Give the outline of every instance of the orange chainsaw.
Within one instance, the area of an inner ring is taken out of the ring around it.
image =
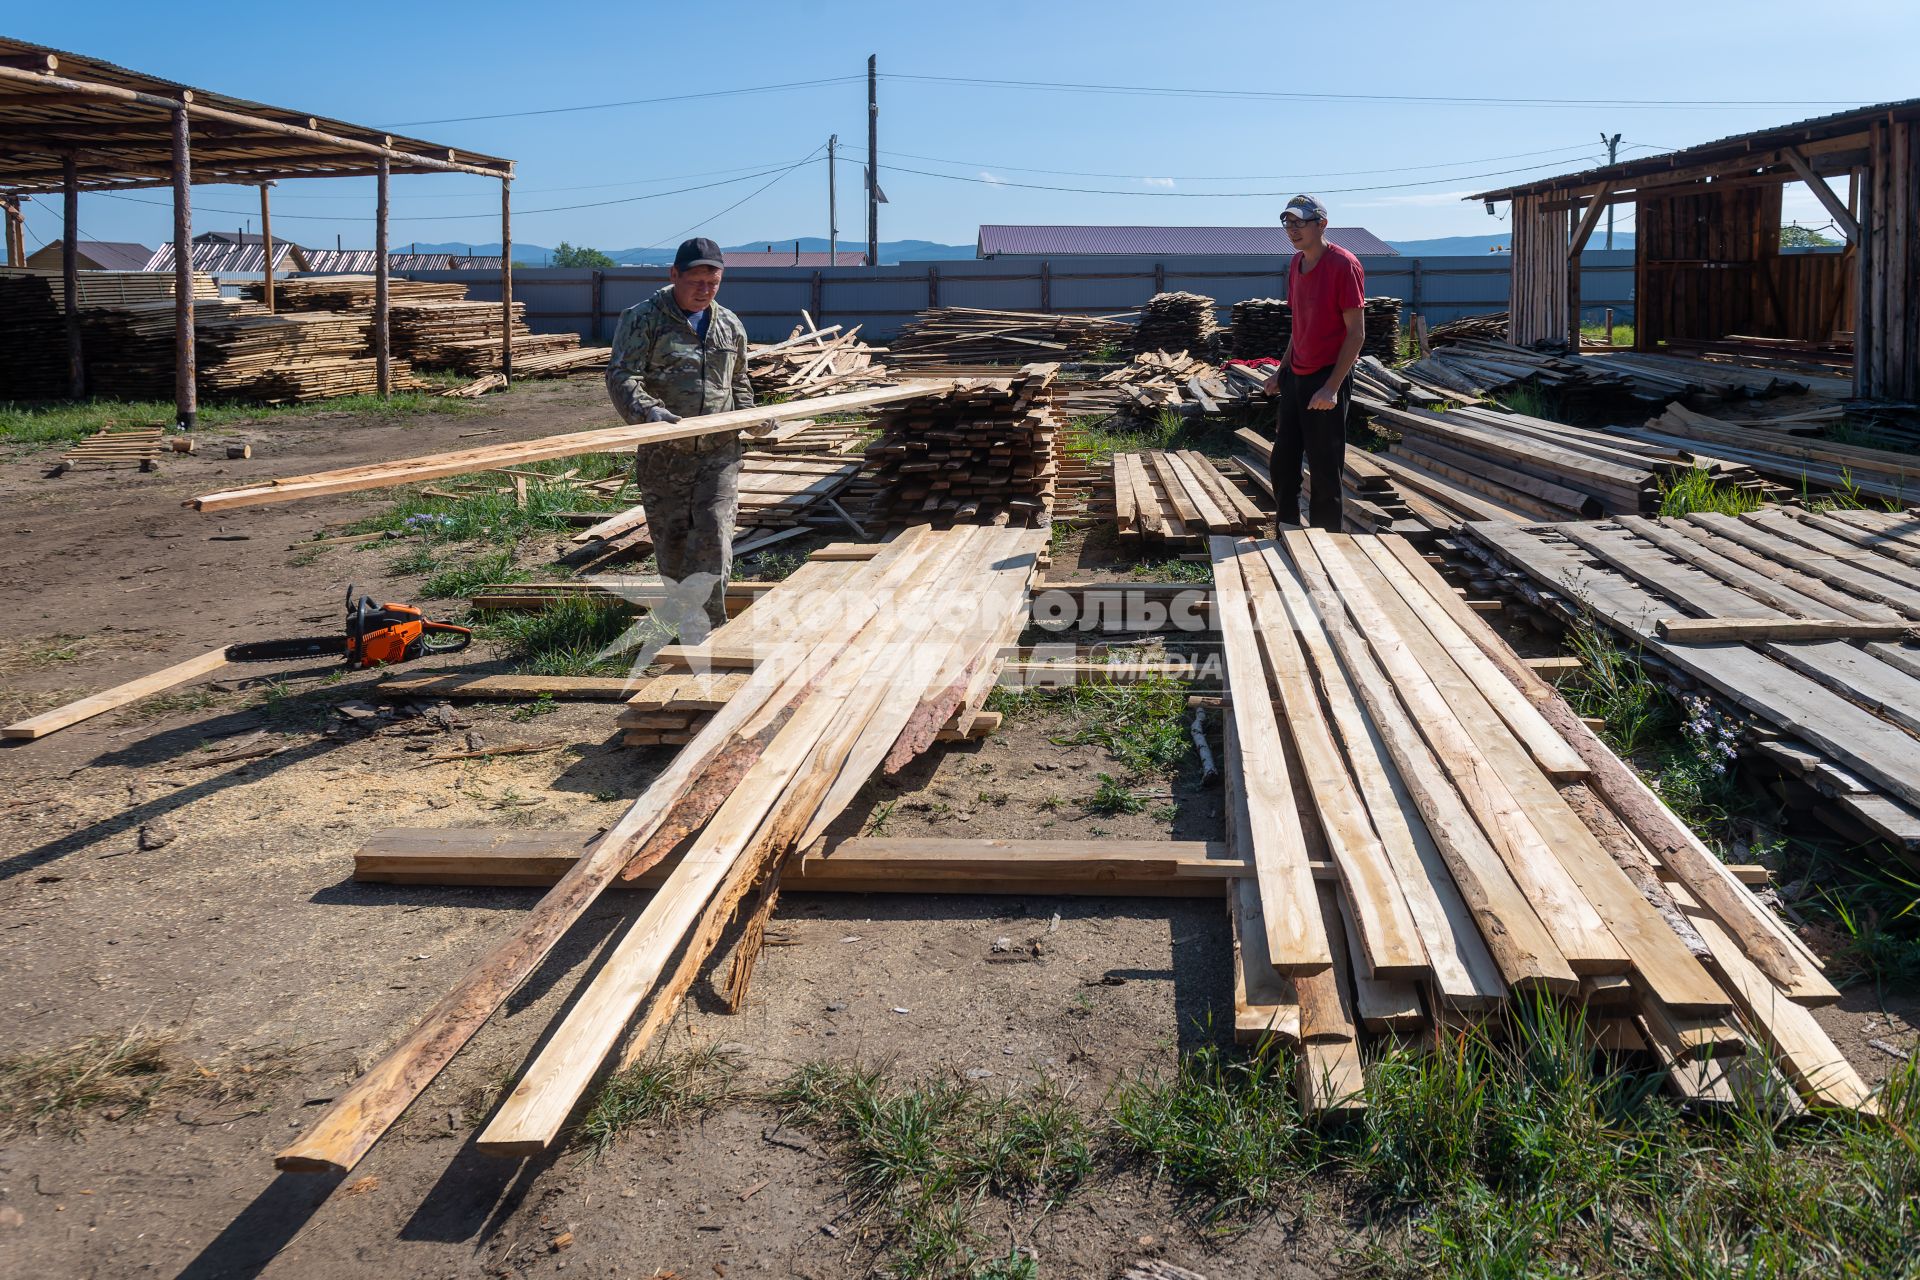
[[[402,603],[380,603],[348,586],[344,634],[240,643],[229,646],[226,656],[231,662],[267,662],[309,657],[342,657],[348,666],[361,669],[458,652],[472,643],[471,629],[426,618],[418,608]]]

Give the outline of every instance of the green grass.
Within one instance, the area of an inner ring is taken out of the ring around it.
[[[620,673],[632,660],[623,653],[605,653],[610,646],[634,629],[646,625],[646,618],[636,621],[623,602],[588,596],[561,597],[537,612],[496,614],[476,630],[479,637],[496,644],[521,674],[577,676]]]
[[[61,1049],[37,1054],[13,1054],[0,1059],[0,1136],[52,1128],[67,1134],[77,1131],[89,1114],[100,1113],[114,1119],[143,1115],[160,1097],[181,1087],[183,1080],[168,1052],[173,1040],[169,1037],[137,1027],[124,1033],[100,1034]]]
[[[1096,744],[1103,747],[1134,776],[1163,777],[1178,771],[1193,751],[1183,719],[1187,694],[1186,684],[1159,677],[1133,684],[1080,684],[1068,687],[1027,689],[995,688],[986,706],[1010,716],[1046,710],[1067,714],[1076,722],[1073,732],[1052,739],[1060,745]]]
[[[1693,468],[1676,476],[1659,479],[1661,499],[1658,513],[1664,517],[1678,517],[1697,512],[1738,515],[1759,510],[1764,504],[1760,495],[1717,481],[1705,469]]]
[[[31,445],[73,442],[104,429],[154,425],[171,426],[176,413],[171,401],[128,402],[109,400],[33,402],[0,401],[0,441]],[[439,397],[431,390],[398,393],[383,401],[375,395],[357,395],[298,405],[276,406],[216,403],[199,406],[196,430],[210,431],[237,424],[309,417],[322,413],[346,413],[388,419],[425,415],[460,415],[475,412],[473,402]]]
[[[1085,806],[1090,812],[1104,816],[1138,813],[1147,809],[1147,800],[1139,796],[1123,781],[1105,772],[1096,774],[1096,790]]]
[[[1523,383],[1495,392],[1493,398],[1512,411],[1531,417],[1559,420],[1559,397],[1530,384]]]
[[[416,534],[430,544],[474,542],[509,548],[525,538],[573,530],[564,513],[575,511],[620,511],[633,504],[616,498],[563,484],[535,482],[528,484],[526,505],[521,507],[512,491],[467,494],[457,498],[440,498],[409,492],[384,512],[353,524],[352,532],[397,530]],[[600,478],[593,473],[608,468],[619,471],[618,458],[594,454],[588,458],[555,460],[527,467],[554,475],[578,465],[584,478]],[[482,477],[489,484],[497,477]]]
[[[1164,561],[1141,563],[1131,566],[1128,571],[1128,577],[1146,581],[1208,583],[1212,581],[1211,563],[1203,561],[1191,561],[1175,557]]]
[[[717,1109],[737,1097],[739,1062],[715,1047],[668,1055],[654,1055],[610,1077],[572,1133],[575,1144],[601,1156],[626,1132],[638,1126],[676,1120]]]
[[[515,568],[512,551],[495,551],[455,565],[440,569],[434,562],[431,574],[417,591],[421,597],[431,599],[467,598],[484,585],[530,580],[532,574]]]
[[[1617,348],[1627,349],[1632,347],[1635,340],[1635,329],[1633,324],[1616,321],[1613,327],[1612,343]],[[1583,324],[1581,328],[1581,336],[1584,341],[1595,343],[1604,343],[1608,340],[1605,324]]]

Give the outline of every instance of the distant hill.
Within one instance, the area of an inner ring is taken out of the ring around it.
[[[971,259],[977,254],[975,244],[956,245],[920,240],[897,240],[880,242],[880,262],[885,265],[908,261]],[[657,266],[671,264],[674,248],[628,248],[603,250],[618,263],[624,265]],[[421,243],[404,247],[407,252],[498,255],[500,243]],[[512,254],[517,265],[541,265],[551,253],[551,247],[528,243],[516,243]],[[756,251],[790,249],[796,238],[760,240],[725,246],[723,250]],[[798,237],[799,248],[804,252],[824,252],[828,246],[826,237]],[[856,253],[865,251],[865,241],[849,242],[843,237],[838,244],[841,252]]]
[[[1504,252],[1510,244],[1510,234],[1447,237],[1413,240],[1396,240],[1387,242],[1402,255],[1464,256],[1488,254],[1497,246]],[[1635,246],[1632,232],[1616,231],[1614,238],[1614,249],[1629,249]],[[1605,242],[1602,228],[1589,243],[1588,248],[1599,248]]]

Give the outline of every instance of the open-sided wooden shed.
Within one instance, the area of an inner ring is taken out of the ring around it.
[[[60,192],[64,203],[65,301],[72,394],[84,394],[84,362],[76,304],[76,245],[79,192],[171,187],[173,196],[177,413],[180,425],[191,426],[196,416],[190,185],[239,184],[259,187],[265,256],[273,258],[268,190],[274,182],[297,178],[376,177],[376,294],[373,333],[381,393],[390,385],[387,302],[389,178],[394,173],[462,173],[500,179],[502,192],[503,369],[510,371],[512,316],[510,221],[512,161],[196,89],[99,60],[0,37],[0,208],[5,210],[9,265],[21,259],[19,199]]]
[[[1517,343],[1567,342],[1576,337],[1580,311],[1578,257],[1607,206],[1631,202],[1637,210],[1635,348],[1718,346],[1781,350],[1852,350],[1855,395],[1867,398],[1920,402],[1920,99],[1862,108],[1722,139],[1673,152],[1476,194],[1473,201],[1510,201],[1512,245],[1511,339]],[[1798,180],[1818,197],[1847,241],[1841,254],[1781,254],[1779,243],[1782,188]],[[1849,178],[1844,199],[1831,183]]]

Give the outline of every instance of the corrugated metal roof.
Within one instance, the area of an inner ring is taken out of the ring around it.
[[[77,256],[81,269],[112,271],[144,271],[153,251],[145,245],[129,242],[105,242],[81,240],[77,245]],[[63,243],[57,240],[28,256],[26,265],[59,270],[63,263]]]
[[[240,244],[196,238],[191,254],[193,271],[211,274],[263,274],[265,260],[264,247],[259,243]],[[276,242],[274,258],[276,273],[308,270],[306,253],[299,246]],[[154,252],[143,268],[149,271],[170,271],[174,269],[174,249],[170,243]]]
[[[307,250],[308,272],[316,274],[344,274],[373,275],[378,257],[373,249],[359,250]],[[389,272],[444,270],[451,268],[451,255],[443,252],[414,254],[388,253]]]
[[[770,251],[727,250],[724,255],[727,267],[792,267],[817,268],[831,265],[848,266],[866,266],[865,251],[838,251],[836,262],[830,262],[828,251],[809,251],[797,253],[790,249],[784,251],[776,249]]]
[[[1189,255],[1290,255],[1297,252],[1279,225],[1246,227],[1097,226],[1085,225],[987,225],[980,226],[977,243],[979,256],[1100,255],[1170,256]],[[1334,225],[1327,230],[1327,240],[1357,255],[1396,255],[1396,251],[1365,228]]]
[[[1863,131],[1874,121],[1887,117],[1920,118],[1920,97],[1905,100],[1855,108],[1822,116],[1736,135],[1653,156],[1528,182],[1464,197],[1468,201],[1505,200],[1516,194],[1531,194],[1656,176],[1675,169],[1736,159],[1753,152],[1756,169],[1761,153]]]

